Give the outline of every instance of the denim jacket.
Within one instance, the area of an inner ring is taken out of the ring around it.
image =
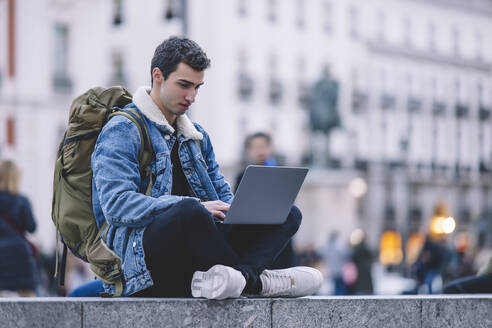
[[[133,103],[127,105],[137,108],[142,114],[148,129],[155,155],[151,163],[152,174],[156,178],[149,197],[144,194],[148,181],[142,181],[139,172],[138,156],[141,145],[140,134],[136,125],[124,116],[113,117],[103,128],[97,140],[91,163],[93,172],[92,196],[94,215],[100,228],[105,219],[110,226],[105,240],[107,245],[122,259],[122,268],[125,282],[123,295],[131,295],[154,284],[144,259],[143,236],[145,229],[153,220],[160,219],[160,215],[172,205],[187,197],[171,195],[172,179],[172,167],[170,155],[174,142],[178,141],[178,151],[183,171],[197,200],[220,200],[231,204],[233,195],[228,184],[219,170],[209,136],[201,126],[190,121],[185,114],[177,117],[177,140],[173,135],[174,129],[167,121],[150,97],[148,88],[140,87],[133,97]],[[110,294],[115,294],[115,289],[113,285],[104,284],[105,291]]]

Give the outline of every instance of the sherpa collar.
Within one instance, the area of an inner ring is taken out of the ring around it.
[[[138,88],[133,97],[133,102],[149,120],[163,126],[173,134],[175,130],[168,122],[165,117],[149,95],[151,88],[143,86]],[[178,135],[182,135],[187,138],[195,140],[199,140],[203,139],[203,134],[197,130],[193,124],[187,116],[185,114],[177,116],[176,122]]]

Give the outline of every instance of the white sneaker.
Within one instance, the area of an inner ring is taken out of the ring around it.
[[[220,300],[228,298],[236,298],[240,296],[247,282],[241,272],[230,267],[222,265],[215,265],[206,272],[200,271],[196,271],[193,275],[191,283],[192,297],[203,297],[209,299],[215,299]]]
[[[262,285],[262,291],[260,292],[260,296],[267,297],[298,297],[312,295],[320,288],[323,281],[322,275],[320,271],[310,267],[300,266],[286,269],[276,270],[265,270],[261,273],[260,278]]]

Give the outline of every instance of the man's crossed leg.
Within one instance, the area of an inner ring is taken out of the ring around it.
[[[307,267],[296,267],[279,270],[267,270],[299,228],[302,216],[298,208],[293,206],[285,223],[281,225],[224,225],[216,222],[207,210],[196,201],[191,199],[181,201],[168,209],[156,220],[147,227],[143,240],[146,262],[155,285],[141,292],[136,296],[185,297],[189,296],[221,299],[246,295],[265,297],[279,296],[292,297],[311,295],[318,290],[322,282],[322,275],[318,270]]]

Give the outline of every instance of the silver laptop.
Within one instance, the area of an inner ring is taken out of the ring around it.
[[[246,169],[242,179],[238,187],[235,197],[223,222],[225,224],[280,224],[284,223],[295,200],[308,171],[308,168],[289,167],[267,166],[250,165]]]

